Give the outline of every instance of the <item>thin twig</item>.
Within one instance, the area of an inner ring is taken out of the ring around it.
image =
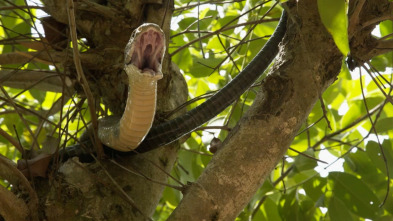
[[[159,181],[153,179],[145,175],[140,172],[135,170],[136,169],[130,170],[132,169],[127,168],[113,160],[110,160],[112,163],[124,170],[130,173],[143,178],[154,183],[165,186],[181,191],[183,190],[183,187],[181,187],[169,184]]]
[[[189,149],[182,147],[181,146],[181,150],[182,150],[193,153],[206,156],[211,157],[213,156],[213,154],[205,153],[200,151]]]
[[[368,118],[368,114],[366,114],[361,117],[357,119],[345,127],[334,132],[326,135],[311,147],[312,149],[316,149],[317,145],[318,147],[319,145],[332,137],[333,137],[353,127],[367,118]],[[375,107],[372,110],[371,109],[369,114],[371,115],[375,113],[379,110],[380,110],[384,107],[385,103],[383,103]]]
[[[281,180],[282,180],[287,176],[288,176],[290,172],[291,172],[294,167],[294,165],[291,165],[285,172],[281,174],[281,175],[277,180],[273,182],[273,186],[279,185],[277,184],[281,182]],[[266,193],[265,195],[262,196],[262,197],[259,201],[257,205],[253,210],[252,215],[251,213],[251,218],[253,218],[254,217],[261,206],[266,199],[267,197]]]
[[[310,130],[306,130],[307,142],[307,148],[310,148],[311,147],[311,143]],[[306,126],[307,129],[308,127],[308,117],[305,122]]]
[[[233,129],[228,126],[232,117],[234,114],[236,107],[239,102],[240,98],[238,99],[236,99],[235,102],[231,105],[231,109],[229,115],[226,116],[225,122],[223,126],[225,126],[225,128],[221,128],[228,131],[232,130],[230,129]],[[241,116],[239,116],[241,119],[243,112],[243,108],[245,104],[245,99],[243,103],[242,104],[241,112]],[[247,97],[248,94],[248,90],[247,93],[246,97]]]
[[[366,71],[372,79],[381,92],[390,103],[393,104],[393,102],[392,97],[387,95],[385,91],[383,90],[382,86],[378,83],[376,79],[371,73],[367,67],[363,64],[362,66]],[[367,63],[370,65],[371,67],[371,63]]]
[[[328,168],[340,159],[344,158],[347,155],[352,152],[353,149],[355,148],[370,136],[372,129],[370,129],[370,130],[359,142],[355,144],[350,148],[343,154],[335,160],[330,164],[323,169],[326,169]],[[387,103],[386,99],[378,108],[375,108],[371,111],[370,116],[376,112],[377,112],[376,115],[375,119],[377,120],[382,112],[383,108]],[[329,137],[324,141],[328,140],[332,140],[334,141],[336,139],[331,139],[331,137]],[[365,115],[363,120],[362,121],[366,119],[369,115]],[[353,125],[355,125],[360,122],[358,122]],[[323,139],[327,137],[325,135],[325,137]],[[314,144],[313,148],[315,146]],[[329,149],[327,148],[326,148],[324,149]]]
[[[208,1],[200,3],[199,0],[197,4],[189,5],[181,7],[175,9],[175,11],[183,11],[200,5],[209,4],[225,4],[230,3],[241,2],[245,0],[235,0],[231,1]]]
[[[153,161],[148,158],[147,159],[144,155],[140,155],[142,158],[150,163],[158,169],[160,170],[166,175],[171,178],[176,182],[182,186],[183,188],[184,184],[182,182],[174,177],[169,173],[165,170],[159,166]]]
[[[225,51],[225,52],[233,64],[233,65],[237,70],[238,72],[242,71],[238,68],[240,67],[237,67],[236,63],[230,53],[225,46],[222,41],[218,33],[217,36],[217,37],[221,45]],[[233,52],[233,49],[232,50]]]
[[[249,29],[245,36],[244,37],[227,55],[224,59],[222,59],[220,63],[213,69],[216,70],[226,61],[226,59],[232,55],[238,47],[239,46],[241,46],[244,41],[245,41],[246,37],[250,35],[251,33],[255,28],[257,24],[253,24]],[[279,1],[277,1],[267,10],[260,20],[263,20],[270,11],[274,9],[279,3]],[[256,8],[257,8],[257,6],[253,7]],[[225,27],[225,26],[226,25],[222,26]]]
[[[43,10],[44,8],[45,7],[37,6],[33,6],[26,5],[22,6],[8,6],[0,7],[0,11],[8,10],[23,9],[27,8],[32,9],[39,9]]]
[[[253,24],[258,24],[277,21],[280,20],[276,18],[272,19],[266,19],[262,18],[260,19],[255,21],[251,21],[237,24],[232,26],[228,26],[228,28],[226,25],[222,27],[218,30],[211,32],[207,32],[207,34],[203,36],[201,36],[201,39],[195,39],[180,47],[170,54],[170,56],[173,56],[174,55],[185,48],[189,47],[191,45],[200,40],[207,38],[225,31],[235,29],[235,28]],[[174,34],[176,35],[171,36],[171,38],[179,36],[179,34]],[[187,31],[191,33],[193,32],[191,31]]]
[[[329,164],[326,162],[321,160],[306,154],[298,151],[290,147],[289,148],[290,150],[295,152],[298,153],[298,154],[310,159],[326,164]]]
[[[222,125],[224,126],[209,126],[199,127],[194,130],[195,133],[195,131],[206,130],[224,130],[231,131],[232,128],[231,128],[226,125]]]
[[[205,19],[212,18],[212,16],[207,16],[201,19],[199,19],[193,22],[182,31],[178,33],[174,34],[170,36],[170,39],[174,38],[180,35],[182,35],[188,33],[209,33],[208,31],[194,30],[190,30],[192,26],[196,23]]]
[[[21,153],[23,153],[23,148],[18,141],[19,140],[17,140],[13,137],[7,133],[7,132],[0,128],[0,135],[4,137],[9,142]]]
[[[224,25],[218,30],[209,34],[202,36],[201,39],[203,39],[211,36],[224,31],[228,29],[229,24],[237,20],[241,17],[247,14],[251,11],[259,7],[261,7],[267,2],[263,2],[259,4],[245,12],[233,19],[226,24]],[[189,47],[189,45],[191,45],[196,42],[200,41],[200,39],[197,39],[193,40],[183,46],[178,48],[178,49],[171,53],[170,56],[172,56],[174,55],[185,48]],[[232,25],[231,27],[233,27]]]
[[[285,172],[285,157],[283,157],[282,160],[281,170],[281,174],[284,174]],[[283,194],[287,193],[286,192],[286,187],[284,179],[280,180],[282,181],[283,189]]]
[[[326,121],[327,125],[330,130],[332,130],[332,128],[329,120],[327,116],[326,106],[325,106],[322,96],[319,96],[319,98],[321,106],[323,112],[323,116]]]
[[[98,132],[98,123],[96,114],[95,109],[94,99],[87,81],[82,68],[81,61],[79,55],[77,36],[76,29],[75,14],[74,9],[75,11],[73,0],[67,0],[67,10],[68,18],[70,29],[70,33],[73,46],[73,55],[75,67],[78,75],[78,81],[80,82],[87,97],[89,109],[91,115],[95,148],[96,146],[96,151],[98,158],[103,158],[104,154],[102,145],[98,137],[97,130]]]
[[[21,151],[23,157],[25,161],[26,166],[28,171],[29,176],[31,180],[32,188],[35,189],[35,183],[31,172],[32,172],[30,167],[30,163],[29,165],[27,156],[26,151],[25,149],[24,149],[22,149],[22,153]],[[15,125],[13,125],[14,130],[18,141],[19,145],[22,146],[19,135],[18,134],[17,130]]]
[[[389,194],[390,186],[390,176],[388,164],[385,152],[380,141],[379,136],[376,136],[377,142],[381,152],[385,165],[387,180],[387,187],[385,196],[383,202],[378,206],[381,207],[385,204]],[[364,104],[367,112],[367,115],[372,126],[372,129],[375,134],[378,135],[375,125],[377,121],[377,120],[374,122],[371,117],[364,92],[361,68],[359,72],[360,76],[359,78],[361,90],[363,101]]]
[[[198,39],[200,39],[200,41],[199,42],[202,55],[202,58],[205,59],[205,55],[204,52],[203,47],[200,30],[200,7],[199,9],[200,4],[200,0],[198,0],[197,11],[197,25],[198,35]]]
[[[0,86],[0,90],[2,91],[6,98],[4,100],[11,104],[11,105],[14,109],[18,115],[21,120],[28,131],[30,135],[33,139],[33,143],[31,147],[31,148],[35,145],[33,144],[38,142],[37,141],[35,138],[34,134],[29,125],[29,124],[23,116],[19,109],[17,104],[11,99],[8,93],[1,84]]]
[[[179,111],[195,102],[199,101],[200,100],[208,98],[214,95],[217,91],[211,91],[199,96],[185,102],[177,107],[173,110],[168,113],[165,114],[165,118],[167,119]]]

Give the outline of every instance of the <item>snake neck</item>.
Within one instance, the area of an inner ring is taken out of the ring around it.
[[[136,75],[129,78],[129,90],[125,110],[119,122],[119,129],[118,142],[116,149],[123,151],[129,151],[136,148],[144,138],[148,132],[153,122],[156,108],[157,81],[145,76]]]

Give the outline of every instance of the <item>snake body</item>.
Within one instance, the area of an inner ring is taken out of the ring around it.
[[[163,77],[161,69],[165,50],[165,35],[158,25],[149,23],[145,23],[137,28],[133,33],[125,49],[125,53],[124,70],[128,76],[129,84],[128,96],[125,109],[122,116],[113,116],[101,118],[98,125],[98,136],[102,143],[118,151],[130,151],[136,148],[144,138],[150,129],[155,116],[156,106],[157,81]]]
[[[135,151],[141,153],[149,151],[177,140],[184,135],[188,133],[209,120],[221,112],[232,103],[252,85],[262,74],[276,56],[278,52],[278,46],[285,34],[286,30],[287,13],[284,11],[280,19],[279,23],[272,36],[251,62],[229,83],[205,102],[192,110],[181,116],[171,120],[152,127],[145,138],[145,132],[141,133],[131,147],[126,146],[128,141],[127,136],[131,136],[132,132],[132,125],[139,126],[135,123],[130,122],[129,126],[122,126],[122,122],[130,121],[127,112],[132,112],[127,107],[124,113],[122,119],[117,123],[121,126],[112,123],[112,129],[101,129],[102,134],[101,137],[114,137],[107,140],[115,140],[115,142],[105,142],[105,139],[101,139],[105,145],[121,151],[128,151],[136,147]],[[77,156],[88,161],[92,160],[89,156],[90,152],[86,152],[86,149],[76,146],[65,149],[67,150],[63,154],[63,161],[70,157]],[[116,142],[122,143],[124,142],[122,148],[114,148]],[[106,154],[113,154],[113,149],[105,148]],[[147,125],[151,125],[150,117],[154,117],[154,113],[150,113]],[[132,103],[128,105],[132,96],[128,98],[127,106],[132,108]],[[125,134],[120,130],[123,128],[127,128]],[[148,131],[147,126],[143,126],[143,131]],[[155,100],[155,90],[154,88],[154,102]],[[131,39],[129,45],[132,45]],[[131,83],[132,87],[135,84]],[[156,110],[154,108],[149,110]],[[132,88],[129,93],[132,92]]]

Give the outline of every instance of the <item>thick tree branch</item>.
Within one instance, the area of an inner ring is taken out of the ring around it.
[[[58,51],[41,51],[39,52],[15,52],[3,54],[0,54],[0,65],[15,64],[25,64],[31,62],[37,62],[45,64],[52,65],[63,63],[71,63],[73,58],[72,55],[72,51],[66,51],[62,52]],[[106,61],[104,57],[96,53],[80,53],[80,59],[84,67],[89,69],[98,70],[106,67],[110,65],[108,61]]]
[[[8,159],[0,155],[0,178],[9,182],[13,187],[18,189],[28,194],[28,202],[27,199],[24,203],[17,199],[20,198],[12,197],[7,193],[3,192],[8,190],[2,189],[0,197],[8,197],[6,198],[13,200],[13,202],[0,202],[0,205],[4,205],[4,203],[15,206],[19,206],[20,212],[20,216],[25,216],[22,214],[28,213],[31,220],[38,220],[38,198],[35,192],[29,182],[26,178],[16,167],[15,163]],[[5,212],[7,213],[11,211],[3,211],[3,207],[0,212]],[[25,211],[27,205],[28,211]],[[0,201],[6,200],[4,198]],[[16,216],[15,214],[12,216]]]
[[[393,18],[392,14],[393,10],[393,3],[385,0],[376,0],[374,1],[359,1],[357,5],[353,4],[358,1],[350,1],[350,7],[349,11],[350,21],[348,33],[351,51],[351,56],[359,65],[378,55],[386,53],[392,49],[392,44],[390,40],[379,40],[372,35],[372,32],[379,23],[386,20],[392,20]]]
[[[26,220],[28,219],[29,211],[26,204],[23,200],[19,198],[10,191],[0,185],[0,215],[6,220]]]
[[[74,82],[68,77],[64,75],[64,81],[56,72],[48,71],[19,70],[0,70],[0,84],[10,87],[24,89],[28,90],[29,89],[36,89],[46,91],[50,91],[57,92],[61,93],[65,91],[69,95],[73,94],[74,88],[73,90]]]
[[[390,40],[379,40],[375,49],[376,49],[376,52],[375,56],[386,53],[392,51],[393,47],[393,39],[388,39]]]

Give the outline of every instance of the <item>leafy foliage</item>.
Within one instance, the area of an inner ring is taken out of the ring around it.
[[[343,62],[343,69],[335,83],[325,91],[320,101],[314,107],[306,122],[283,159],[237,219],[239,220],[365,220],[393,220],[393,191],[388,192],[393,174],[393,105],[386,99],[392,95],[392,53],[376,56],[365,69],[356,69],[350,73]],[[190,99],[222,88],[253,58],[272,33],[282,10],[276,7],[270,10],[274,2],[268,1],[240,1],[211,3],[202,0],[199,5],[182,0],[177,0],[169,51],[172,61],[179,66],[187,81]],[[20,89],[4,86],[1,82],[0,127],[0,154],[17,161],[21,154],[12,142],[12,138],[27,149],[45,149],[47,141],[56,138],[59,148],[74,143],[90,118],[82,99],[76,97],[65,103],[64,93],[36,90],[34,81],[28,88]],[[172,175],[183,183],[191,182],[197,179],[209,162],[213,155],[209,150],[212,138],[225,139],[226,135],[252,104],[257,87],[253,87],[236,102],[215,118],[191,135],[180,151]],[[16,8],[1,10],[0,47],[2,55],[14,52],[27,54],[36,50],[16,42],[40,38],[32,33],[38,20],[36,16],[39,9]],[[346,15],[346,5],[341,0],[339,10],[330,8],[327,0],[320,0],[321,18],[340,49],[345,55],[349,52]],[[155,220],[165,220],[181,201],[182,193],[167,186],[154,216]],[[23,64],[2,64],[0,71],[11,70],[22,71],[37,70],[55,73],[55,67],[34,58]],[[391,21],[384,21],[378,26],[381,36],[390,35],[393,29]],[[23,0],[0,2],[0,6],[25,5]],[[61,108],[54,113],[55,102],[62,102]],[[203,99],[191,104],[190,109],[201,103]],[[334,25],[344,20],[341,26]],[[177,184],[170,180],[169,184]],[[7,80],[3,77],[0,82]]]

